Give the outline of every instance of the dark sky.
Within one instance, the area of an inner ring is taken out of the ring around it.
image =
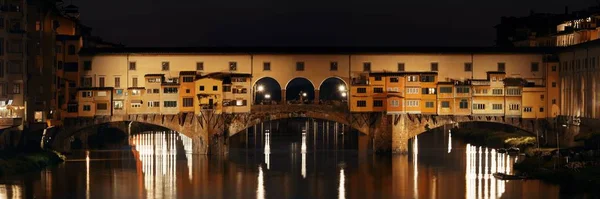
[[[73,4],[79,6],[83,23],[94,28],[94,34],[103,37],[106,41],[121,42],[129,46],[204,46],[208,45],[227,46],[280,46],[284,45],[331,46],[379,46],[383,45],[402,46],[479,46],[493,45],[495,34],[493,26],[499,23],[501,16],[521,16],[529,14],[530,9],[540,12],[562,13],[567,4],[571,10],[577,10],[596,4],[596,0],[455,0],[449,1],[433,0],[243,0],[73,0]]]

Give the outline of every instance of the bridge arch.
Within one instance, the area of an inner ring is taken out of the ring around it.
[[[294,77],[286,83],[285,90],[286,100],[299,100],[300,98],[304,99],[313,100],[315,99],[315,89],[316,91],[315,85],[310,79],[303,77]]]
[[[271,77],[265,76],[260,78],[255,81],[252,88],[253,95],[253,100],[255,104],[259,104],[262,102],[268,103],[271,102],[277,102],[281,101],[282,97],[282,89],[280,82]]]
[[[319,100],[343,100],[347,99],[348,91],[349,88],[347,83],[340,77],[335,76],[331,76],[331,77],[326,78],[322,81],[321,82],[318,88],[319,94]]]

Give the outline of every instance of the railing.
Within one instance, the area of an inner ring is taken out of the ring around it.
[[[280,105],[254,105],[250,108],[252,112],[293,112],[304,111],[325,112],[329,113],[338,112],[349,112],[348,106],[344,103],[342,104],[302,104]]]
[[[17,126],[22,124],[23,120],[22,118],[0,118],[0,127]]]

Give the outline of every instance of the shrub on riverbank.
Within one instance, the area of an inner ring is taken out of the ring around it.
[[[4,151],[0,152],[0,176],[10,175],[15,174],[38,170],[42,169],[49,166],[55,165],[64,161],[66,157],[53,151],[42,150],[35,152],[27,152],[27,153],[12,151]]]
[[[600,187],[600,166],[595,165],[593,166],[578,168],[571,168],[564,166],[554,164],[557,162],[556,157],[551,156],[535,156],[527,157],[522,161],[514,164],[514,169],[521,173],[525,173],[532,178],[560,185],[562,192],[569,192],[573,193],[578,192],[600,192],[596,187]]]
[[[452,131],[453,135],[460,137],[466,140],[475,144],[488,146],[496,148],[515,147],[524,148],[535,145],[536,141],[535,137],[527,135],[523,133],[518,131],[512,132],[508,132],[488,129],[472,128],[454,128]]]

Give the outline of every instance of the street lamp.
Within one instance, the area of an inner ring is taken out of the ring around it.
[[[347,93],[346,92],[342,92],[341,95],[343,98],[347,97]]]
[[[339,85],[338,90],[341,92],[345,92],[346,90],[345,86],[343,85]]]
[[[266,88],[264,87],[266,86],[261,85],[257,85],[256,87],[256,91],[254,91],[254,99],[255,103],[254,101],[255,104],[259,104],[259,102],[257,102],[257,96],[258,96],[256,92],[262,93]]]
[[[307,93],[303,92],[302,95],[304,97],[308,96],[307,95]]]
[[[264,97],[266,99],[270,99],[271,97],[271,95],[269,94],[265,94]]]
[[[263,90],[265,89],[263,85],[258,85],[257,89],[258,91],[259,92],[265,91]]]

